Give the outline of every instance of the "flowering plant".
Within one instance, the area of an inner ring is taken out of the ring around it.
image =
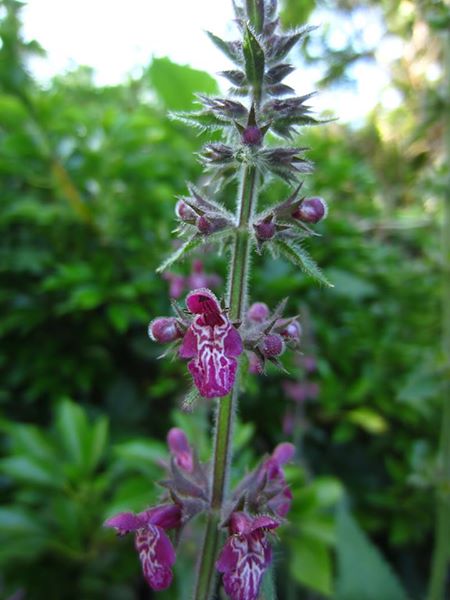
[[[181,245],[159,268],[160,273],[203,244],[213,247],[219,244],[229,255],[228,289],[225,298],[219,298],[204,284],[189,291],[185,299],[186,311],[174,304],[174,315],[154,318],[148,327],[152,341],[169,345],[166,352],[185,360],[193,381],[193,397],[216,399],[216,423],[211,464],[201,464],[193,447],[182,430],[173,428],[167,437],[172,461],[167,465],[168,477],[162,484],[167,491],[160,504],[139,514],[121,513],[105,523],[122,534],[133,531],[145,578],[154,590],[165,589],[171,582],[175,551],[166,531],[179,531],[197,514],[206,513],[207,519],[197,570],[194,599],[204,600],[212,597],[217,572],[222,574],[223,588],[232,600],[257,600],[263,576],[271,561],[273,532],[283,525],[290,509],[292,495],[282,467],[294,458],[295,446],[283,442],[230,492],[228,488],[234,419],[240,391],[240,372],[246,355],[252,372],[263,374],[267,360],[282,368],[280,358],[286,349],[298,350],[301,339],[301,327],[297,316],[285,317],[286,300],[272,310],[262,301],[247,307],[251,251],[282,255],[324,284],[328,282],[303,245],[304,239],[317,235],[312,227],[326,216],[326,203],[319,197],[302,197],[300,177],[312,171],[313,166],[305,156],[306,147],[273,145],[272,137],[291,140],[301,126],[317,123],[307,102],[313,94],[298,96],[283,81],[294,69],[286,60],[289,51],[314,28],[308,27],[284,33],[279,30],[276,0],[247,0],[233,3],[240,39],[227,42],[210,33],[209,38],[234,63],[235,68],[221,73],[232,85],[228,98],[199,95],[200,110],[173,116],[202,130],[222,130],[225,136],[224,142],[206,143],[200,156],[208,178],[204,190],[188,184],[188,195],[178,199],[175,209]],[[294,188],[287,198],[258,213],[258,199],[262,184],[278,177]],[[221,190],[234,182],[238,183],[238,196],[234,212],[221,201]],[[185,283],[166,275],[172,286],[172,296],[179,297]]]

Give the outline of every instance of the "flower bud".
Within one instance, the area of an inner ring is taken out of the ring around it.
[[[270,312],[268,307],[265,303],[261,302],[256,302],[251,305],[247,312],[247,316],[249,320],[254,322],[261,323],[269,317]]]
[[[173,317],[160,317],[152,320],[148,327],[148,332],[149,336],[153,341],[161,343],[167,343],[175,341],[177,339],[182,337],[182,334],[177,325],[177,319]]]
[[[199,217],[198,218],[196,224],[199,231],[201,233],[205,235],[210,234],[214,231],[214,225],[203,215]]]
[[[179,468],[188,472],[192,472],[194,467],[192,450],[190,446],[185,432],[179,428],[171,428],[167,435],[167,442],[171,453],[174,457]]]
[[[291,321],[280,333],[285,339],[294,341],[299,342],[301,337],[302,331],[301,324],[296,321]]]
[[[327,216],[327,206],[324,200],[319,197],[305,198],[292,215],[293,218],[308,223],[317,223]]]
[[[276,357],[281,355],[284,351],[284,344],[283,340],[281,336],[277,334],[270,334],[264,337],[260,348],[263,355],[268,358]]]
[[[279,465],[283,465],[291,461],[295,454],[295,446],[288,442],[284,442],[277,445],[272,454],[273,459],[275,459]]]
[[[242,132],[242,143],[249,146],[257,146],[261,145],[263,138],[263,134],[260,128],[256,126],[249,126]]]
[[[270,219],[266,219],[255,224],[254,227],[257,239],[261,241],[266,241],[274,237],[276,230],[276,225],[272,220],[271,216]]]
[[[177,217],[182,221],[187,222],[191,222],[196,220],[197,216],[193,209],[186,204],[183,200],[178,200],[175,207],[175,213]]]

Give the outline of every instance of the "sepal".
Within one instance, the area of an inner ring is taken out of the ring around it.
[[[236,64],[241,65],[243,61],[242,48],[242,43],[239,41],[225,41],[211,32],[207,31],[206,33],[215,46],[225,54],[230,60]]]
[[[275,63],[285,58],[297,43],[309,34],[309,33],[317,28],[316,26],[305,26],[297,30],[284,35],[273,35],[268,42],[268,61]]]

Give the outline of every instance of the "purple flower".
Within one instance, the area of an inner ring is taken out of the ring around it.
[[[243,144],[251,146],[260,146],[262,142],[263,138],[263,132],[256,126],[249,126],[242,132],[242,140]]]
[[[233,512],[230,518],[229,525],[230,536],[227,540],[221,552],[216,564],[218,571],[223,574],[223,582],[225,590],[232,600],[256,600],[259,594],[262,578],[272,559],[272,552],[268,539],[268,532],[276,528],[281,524],[278,519],[266,515],[254,517],[242,512]]]
[[[282,469],[283,465],[291,461],[295,453],[295,448],[292,443],[285,442],[278,445],[274,450],[271,456],[263,463],[260,475],[260,478],[266,479],[266,490],[267,494],[270,499],[267,503],[267,507],[274,513],[281,517],[285,517],[290,509],[292,501],[292,493],[286,481],[284,473]]]
[[[179,468],[192,474],[194,467],[194,462],[192,449],[189,444],[187,437],[183,430],[179,428],[172,428],[168,433],[167,438],[167,442],[171,453],[174,457],[176,463]]]
[[[164,279],[169,282],[169,293],[170,297],[174,299],[178,299],[182,294],[185,288],[185,278],[182,276],[171,272],[167,272],[162,275]]]
[[[231,390],[234,384],[237,367],[236,357],[242,353],[243,349],[241,337],[222,309],[216,297],[209,289],[201,288],[191,292],[186,299],[186,305],[189,311],[195,316],[187,330],[179,351],[179,357],[192,360],[187,365],[193,377],[194,383],[202,396],[208,398],[221,397],[227,395]]]
[[[247,315],[248,319],[253,322],[259,323],[263,323],[269,317],[270,313],[268,305],[262,302],[257,302],[252,304],[248,310]]]
[[[175,504],[157,506],[137,514],[131,513],[121,513],[112,517],[105,522],[105,526],[114,528],[120,536],[131,532],[135,532],[135,544],[141,563],[145,579],[151,588],[156,591],[163,590],[170,586],[172,579],[172,567],[175,562],[175,552],[171,542],[164,530],[180,526],[181,520],[181,508]]]
[[[305,198],[292,215],[293,218],[307,223],[317,223],[327,216],[327,204],[321,197],[313,197],[311,198]]]
[[[172,317],[160,317],[153,320],[148,327],[148,334],[151,339],[160,343],[167,343],[172,342],[181,337],[182,337],[182,333],[178,325],[177,319]]]
[[[195,259],[192,264],[192,269],[191,273],[187,279],[187,283],[188,289],[192,289],[216,287],[221,284],[221,279],[218,275],[214,274],[205,274],[203,264],[201,260]]]
[[[186,289],[187,290],[208,287],[214,288],[221,284],[221,279],[218,275],[205,273],[203,264],[201,260],[195,259],[192,264],[192,269],[190,275],[187,277],[170,272],[165,272],[162,277],[169,282],[169,294],[171,298],[176,299],[180,298]]]

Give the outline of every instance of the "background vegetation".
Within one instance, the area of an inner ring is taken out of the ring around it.
[[[164,436],[175,422],[194,435],[207,459],[208,406],[189,416],[179,412],[186,372],[184,365],[156,360],[160,349],[148,341],[145,329],[151,317],[169,312],[168,283],[153,272],[170,247],[175,195],[185,193],[185,180],[197,181],[201,171],[194,154],[205,140],[168,118],[168,111],[192,108],[194,92],[214,93],[217,85],[212,76],[158,58],[139,77],[113,87],[97,87],[87,66],[55,79],[44,89],[27,71],[27,59],[43,49],[21,38],[19,1],[0,1],[0,166],[1,190],[0,237],[0,504],[0,595],[37,599],[130,599],[152,597],[142,582],[131,542],[118,542],[100,523],[116,510],[144,508],[158,496],[154,483],[161,475],[160,461],[166,457]],[[274,565],[281,599],[334,597],[340,600],[423,598],[430,569],[436,480],[435,459],[440,416],[442,361],[439,348],[441,271],[439,198],[444,187],[442,132],[445,103],[440,85],[442,66],[440,36],[449,22],[444,4],[393,0],[328,0],[329,20],[376,7],[387,33],[401,38],[405,52],[392,71],[392,86],[403,96],[395,111],[378,106],[358,128],[337,122],[301,133],[318,168],[305,187],[330,202],[330,216],[310,249],[335,287],[323,290],[300,271],[264,256],[256,262],[251,298],[273,304],[289,294],[291,312],[300,311],[305,329],[305,354],[316,358],[317,368],[308,378],[319,387],[308,401],[294,402],[286,382],[301,383],[306,369],[293,359],[288,375],[272,370],[266,379],[249,376],[237,434],[236,475],[279,441],[293,437],[301,450],[300,460],[290,471],[295,498],[290,525],[283,533]],[[357,30],[344,49],[332,47],[327,23],[301,56],[304,63],[322,64],[324,87],[351,84],[354,64],[374,59],[374,48],[362,47]],[[197,543],[195,528],[186,533],[186,551],[178,561],[176,587],[159,597],[186,599]],[[284,23],[295,25],[312,15],[313,2],[284,1]],[[201,255],[206,271],[224,276],[225,258]],[[272,185],[265,193],[279,197],[287,193],[281,185]],[[192,266],[186,263],[178,272],[188,274]]]

